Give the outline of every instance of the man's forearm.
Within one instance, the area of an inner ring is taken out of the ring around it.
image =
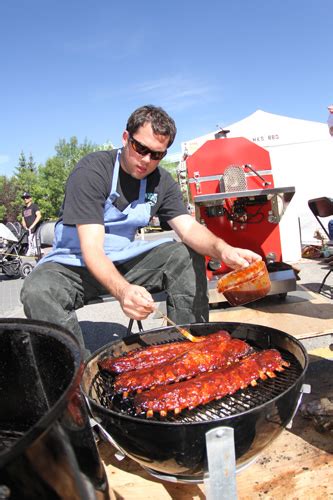
[[[32,229],[37,226],[37,225],[41,219],[41,214],[39,211],[36,215],[36,217],[34,221],[31,225],[29,229]]]
[[[219,259],[223,250],[223,248],[229,245],[223,240],[215,235],[209,230],[204,226],[200,224],[195,221],[193,221],[192,225],[188,227],[182,238],[182,241],[193,249],[200,254],[209,256],[212,258]]]
[[[125,289],[130,285],[118,271],[113,263],[106,255],[103,248],[105,234],[104,231],[104,226],[97,224],[91,224],[89,225],[77,225],[82,255],[86,266],[90,272],[105,289],[116,298],[119,300],[123,297]]]

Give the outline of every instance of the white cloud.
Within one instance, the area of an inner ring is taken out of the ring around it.
[[[217,86],[199,79],[187,77],[185,78],[179,74],[165,77],[155,80],[147,81],[116,89],[111,87],[97,90],[94,96],[94,100],[101,101],[109,101],[119,99],[131,100],[158,103],[169,111],[177,111],[193,107],[199,103],[206,103],[215,101],[217,96],[221,94],[221,90]]]
[[[145,95],[149,94],[150,101],[160,102],[171,111],[180,110],[191,107],[199,102],[213,102],[217,93],[217,87],[207,82],[193,78],[185,78],[181,75],[172,75],[172,76],[138,84],[135,88],[135,90],[138,94]]]

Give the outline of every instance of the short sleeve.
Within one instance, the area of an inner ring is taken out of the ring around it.
[[[72,225],[79,224],[104,224],[104,208],[105,202],[109,195],[111,187],[111,183],[114,161],[109,152],[96,152],[88,155],[79,161],[77,165],[67,181],[62,216],[64,224]]]

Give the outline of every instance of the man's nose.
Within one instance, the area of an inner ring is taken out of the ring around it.
[[[149,163],[151,160],[151,153],[148,153],[142,157],[142,159],[145,163]]]

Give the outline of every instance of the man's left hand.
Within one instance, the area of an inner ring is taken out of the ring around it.
[[[223,248],[222,255],[222,259],[225,264],[229,267],[233,269],[244,268],[248,267],[249,265],[257,261],[262,260],[261,256],[250,250],[229,246],[231,245],[227,245]]]

